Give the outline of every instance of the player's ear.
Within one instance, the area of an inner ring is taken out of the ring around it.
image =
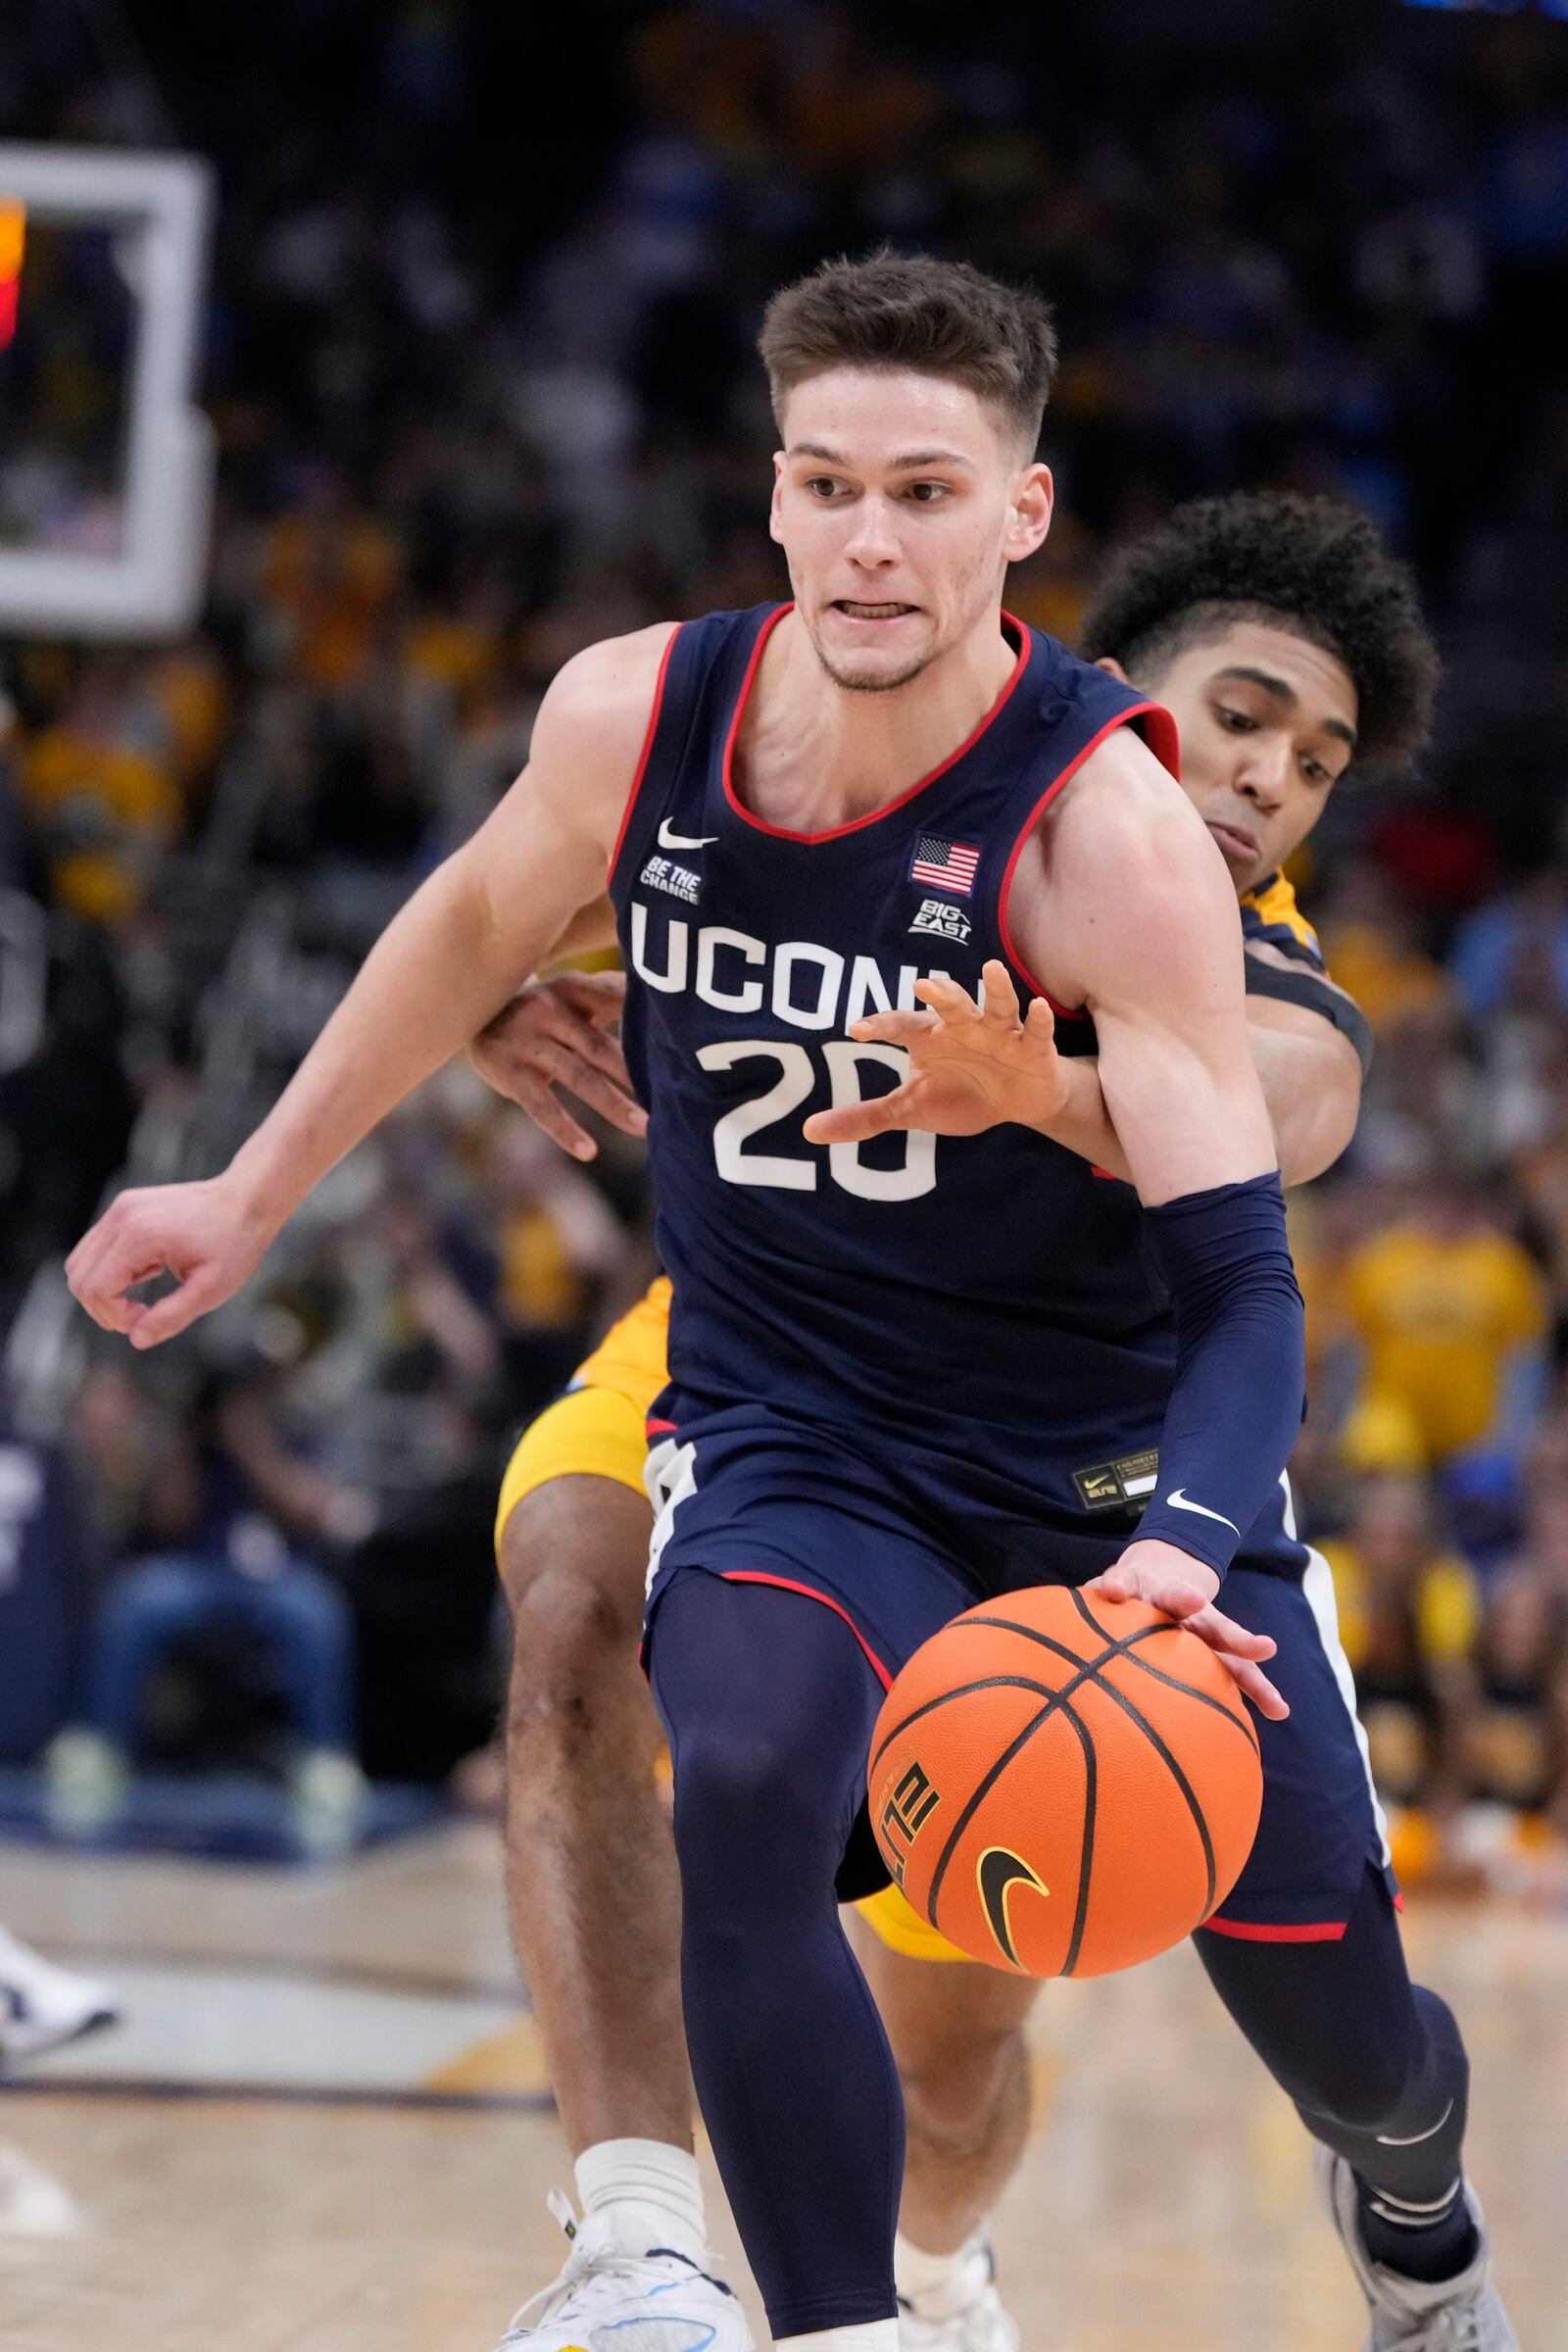
[[[1124,683],[1131,684],[1127,671],[1114,657],[1106,656],[1099,659],[1093,665]]]
[[[782,544],[781,510],[785,458],[783,451],[776,451],[773,458],[774,475],[770,505],[769,531],[771,539]]]
[[[1006,560],[1012,564],[1033,555],[1043,543],[1049,531],[1054,506],[1054,482],[1050,468],[1036,462],[1025,468],[1015,483],[1005,546]]]

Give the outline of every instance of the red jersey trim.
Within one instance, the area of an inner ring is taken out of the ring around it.
[[[613,878],[625,839],[651,759],[661,717],[668,667],[682,624],[678,624],[671,632],[662,659],[646,731],[638,762],[607,871],[607,888]]]
[[[720,1573],[720,1581],[761,1585],[796,1592],[819,1602],[840,1617],[850,1629],[885,1691],[891,1690],[895,1678],[878,1656],[850,1613],[842,1604],[817,1589],[805,1583],[762,1572],[731,1571]]]
[[[1215,1933],[1246,1941],[1291,1943],[1308,1943],[1339,1941],[1346,1936],[1348,1921],[1284,1924],[1271,1924],[1232,1921],[1216,1916],[1202,1923],[1201,1932]]]
[[[998,696],[971,733],[947,759],[893,801],[846,824],[815,833],[804,833],[772,825],[747,809],[736,795],[733,780],[733,757],[738,734],[760,661],[772,630],[795,607],[787,602],[766,618],[756,642],[742,683],[724,748],[722,766],[723,791],[729,808],[746,824],[769,836],[809,846],[831,842],[863,830],[899,812],[954,767],[980,741],[1009,700],[1028,665],[1031,648],[1030,632],[1004,611],[1002,619],[1018,634],[1019,649],[1012,672]]]
[[[1031,810],[1015,842],[1000,889],[998,914],[1000,934],[1005,953],[1036,994],[1045,999],[1058,1017],[1081,1019],[1089,1018],[1086,1007],[1063,1007],[1041,983],[1019,954],[1010,932],[1007,909],[1016,867],[1024,847],[1049,805],[1110,733],[1138,718],[1150,719],[1151,749],[1179,781],[1179,743],[1174,722],[1160,705],[1147,701],[1130,707],[1104,724],[1048,788]]]
[[[646,1432],[649,1438],[659,1435],[672,1434],[677,1431],[678,1425],[670,1420],[649,1417],[646,1422]]]

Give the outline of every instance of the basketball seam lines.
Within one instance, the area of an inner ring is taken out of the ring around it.
[[[1222,1701],[1134,1654],[1132,1643],[1141,1637],[1132,1636],[1116,1644],[1128,1662],[1167,1687],[1181,1690],[1219,1714],[1245,1735],[1254,1753],[1260,1754],[1260,1742],[1250,1716],[1244,1711],[1239,1715]],[[1115,1639],[1091,1610],[1078,1590],[1071,1588],[1071,1596],[1080,1613],[1103,1641],[1110,1642]],[[1157,1627],[1148,1631],[1185,1630],[1177,1620],[1169,1628]]]
[[[1067,1958],[1061,1973],[1070,1974],[1080,1949],[1087,1919],[1089,1882],[1093,1856],[1093,1837],[1097,1790],[1097,1763],[1093,1740],[1068,1700],[1075,1682],[1062,1690],[1050,1692],[1047,1703],[1013,1740],[972,1792],[958,1816],[933,1873],[926,1899],[927,1914],[933,1916],[941,1885],[958,1841],[990,1788],[1038,1731],[1058,1707],[1076,1734],[1084,1750],[1086,1767],[1084,1852],[1080,1867],[1078,1902]]]
[[[922,1718],[956,1700],[988,1689],[1008,1688],[1028,1690],[1043,1698],[1055,1696],[1057,1688],[1018,1674],[991,1676],[945,1690],[922,1702],[889,1731],[871,1756],[867,1768],[867,1781],[873,1777],[889,1745]]]
[[[1068,1695],[1088,1681],[1101,1690],[1125,1711],[1144,1733],[1167,1766],[1192,1815],[1203,1850],[1207,1883],[1204,1917],[1214,1906],[1217,1876],[1211,1838],[1196,1793],[1169,1747],[1132,1701],[1102,1678],[1101,1669],[1112,1655],[1127,1655],[1131,1644],[1162,1632],[1181,1630],[1177,1625],[1147,1627],[1121,1641],[1112,1641],[1096,1660],[1085,1661],[1064,1643],[1015,1621],[969,1617],[959,1622],[1008,1630],[1043,1646],[1080,1670],[1063,1689]],[[1093,1629],[1103,1634],[1087,1608],[1081,1611]],[[934,1902],[936,1878],[927,1902]],[[1011,1762],[1010,1753],[1002,1762]],[[973,1803],[983,1791],[977,1790]]]

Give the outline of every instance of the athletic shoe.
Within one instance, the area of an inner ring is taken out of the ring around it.
[[[0,1927],[0,2063],[33,2054],[71,2040],[92,2029],[115,2022],[120,2014],[116,1997],[106,1985],[68,1971],[40,1957]]]
[[[548,2204],[572,2246],[559,2278],[516,2312],[499,2352],[756,2352],[743,2310],[733,2291],[686,2256],[657,2242],[635,2253],[613,2232],[609,2215],[591,2216],[579,2223],[564,2195],[552,2191]]]
[[[995,2263],[990,2243],[977,2231],[955,2258],[953,2282],[911,2297],[900,2293],[898,2322],[901,2352],[1019,2352],[1020,2328],[1004,2305],[995,2282]]]
[[[1355,2176],[1348,2161],[1317,2143],[1313,2151],[1318,2183],[1369,2308],[1372,2323],[1364,2352],[1519,2352],[1519,2343],[1492,2278],[1490,2240],[1479,2200],[1466,2182],[1463,2195],[1479,2240],[1475,2256],[1461,2274],[1434,2283],[1414,2279],[1371,2260],[1361,2235]]]
[[[46,1804],[49,1821],[57,1833],[68,1838],[91,1838],[109,1827],[122,1809],[129,1773],[124,1752],[117,1743],[82,1726],[62,1731],[51,1742],[45,1757]]]

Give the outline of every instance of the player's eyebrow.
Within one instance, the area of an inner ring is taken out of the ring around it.
[[[1268,694],[1285,709],[1294,710],[1299,705],[1297,692],[1287,680],[1251,664],[1231,664],[1215,673],[1215,681],[1240,680],[1253,684]],[[1343,721],[1328,716],[1321,723],[1324,731],[1342,740],[1353,752],[1357,739],[1355,731]]]
[[[938,466],[973,471],[972,463],[957,452],[934,447],[899,454],[889,462],[889,469],[895,471],[911,471]],[[804,441],[790,446],[786,453],[789,458],[805,457],[847,467],[849,462],[842,453],[822,444]]]

